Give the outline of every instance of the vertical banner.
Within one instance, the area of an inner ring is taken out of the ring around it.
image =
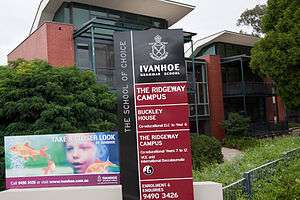
[[[193,189],[192,168],[188,111],[187,85],[183,46],[184,44],[182,30],[147,30],[149,31],[118,32],[114,34],[115,50],[115,62],[117,70],[117,88],[119,92],[119,104],[121,163],[121,181],[123,188],[123,196],[125,200],[141,200],[156,199],[160,200],[164,199],[193,200]]]

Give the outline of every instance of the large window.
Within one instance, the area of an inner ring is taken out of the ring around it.
[[[186,60],[187,75],[188,85],[189,115],[190,129],[192,133],[206,133],[209,129],[209,122],[207,121],[209,114],[209,102],[208,93],[207,70],[207,66],[205,62],[197,61],[194,62],[194,67],[191,60]]]
[[[90,47],[88,43],[77,43],[76,48],[77,53],[76,51],[77,67],[78,65],[81,70],[93,70],[92,68],[90,52]]]
[[[112,42],[104,41],[97,41],[95,44],[95,68],[93,68],[92,64],[93,60],[92,55],[92,50],[91,43],[90,41],[86,39],[87,40],[77,40],[76,45],[76,61],[77,65],[80,69],[81,70],[90,70],[96,72],[96,74],[97,82],[107,84],[110,86],[113,84],[113,74],[115,69],[114,65],[114,61],[113,46]]]
[[[218,43],[214,43],[202,48],[200,52],[199,52],[197,56],[210,55],[219,55],[223,58],[225,57],[229,57],[241,55],[245,55],[250,56],[251,52],[251,47],[247,46],[238,45],[226,43],[216,42]]]
[[[73,7],[72,10],[72,23],[78,28],[80,27],[85,23],[90,20],[90,14],[89,10],[84,9],[75,7]]]
[[[242,80],[241,63],[241,61],[240,60],[236,60],[232,62],[223,63],[221,64],[222,70],[222,79],[223,83],[241,82]]]
[[[235,59],[231,61],[226,61],[226,60],[221,63],[222,71],[222,79],[223,83],[229,83],[245,81],[248,82],[263,82],[263,81],[256,73],[255,75],[249,65],[250,63],[250,59],[246,57],[246,58]]]
[[[216,50],[216,54],[221,56],[222,57],[228,57],[240,55],[245,55],[250,56],[251,52],[251,47],[247,46],[235,45],[236,44],[222,43],[217,43],[215,44]]]
[[[98,26],[96,26],[84,31],[84,33],[77,37],[75,31],[76,64],[81,70],[91,70],[95,72],[98,82],[107,84],[111,86],[113,83],[114,61],[113,52],[113,34],[115,30],[121,31],[126,30],[143,30],[153,28],[168,28],[167,20],[157,18],[133,14],[110,9],[103,8],[72,2],[65,2],[57,12],[54,17],[54,21],[70,23],[74,24],[79,32],[86,24],[92,20],[96,22]]]
[[[212,44],[208,46],[203,48],[198,54],[197,56],[210,55],[216,55],[216,51],[215,44]]]
[[[111,44],[97,44],[95,45],[96,61],[96,69],[97,81],[101,83],[105,83],[111,85],[112,85],[113,81],[114,64],[113,45]]]
[[[167,21],[163,19],[145,16],[129,13],[124,12],[110,9],[98,7],[77,3],[70,2],[65,2],[61,7],[56,13],[54,17],[54,21],[69,23],[74,24],[78,29],[85,23],[90,20],[97,17],[100,21],[101,19],[104,24],[117,25],[115,24],[121,25],[128,28],[137,29],[141,30],[151,28],[167,28],[168,26]]]
[[[63,4],[58,10],[55,14],[53,21],[65,23],[71,23],[70,14],[70,8],[69,4],[65,3],[63,3]]]
[[[187,77],[189,84],[189,88],[188,92],[190,111],[190,117],[193,118],[200,117],[209,116],[209,105],[208,92],[207,73],[206,64],[201,62],[195,62],[194,68],[193,70],[193,65],[191,61],[186,61],[187,73]]]

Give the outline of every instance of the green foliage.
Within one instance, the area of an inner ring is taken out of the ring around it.
[[[258,146],[260,142],[261,141],[251,137],[246,137],[232,136],[228,135],[230,136],[226,136],[225,141],[224,139],[223,146],[225,147],[234,149],[238,149],[242,151],[244,151],[251,148]]]
[[[239,136],[243,136],[247,133],[248,127],[249,129],[250,118],[246,117],[244,117],[241,115],[237,113],[229,113],[228,119],[223,121],[221,124],[222,128],[226,131],[226,134],[230,135]]]
[[[243,26],[250,27],[252,28],[252,35],[257,36],[261,36],[262,32],[262,18],[266,11],[266,5],[256,5],[254,8],[245,10],[241,15],[237,22],[238,27],[239,26]],[[241,30],[242,33],[245,31]]]
[[[209,164],[216,163],[220,163],[223,161],[223,157],[221,147],[222,149],[221,143],[216,139],[215,138],[204,135],[195,135],[191,137],[192,155],[193,165],[193,169],[200,169]]]
[[[82,72],[75,68],[54,68],[45,62],[39,60],[29,61],[19,60],[4,67],[0,67],[0,139],[0,152],[1,154],[3,143],[3,136],[39,134],[48,134],[69,132],[111,131],[115,129],[116,115],[116,99],[115,95],[109,92],[107,87],[96,83],[96,79],[93,73],[88,71]],[[0,170],[2,174],[4,170]],[[3,158],[3,153],[0,157]]]
[[[282,99],[288,108],[293,109],[300,108],[300,67],[299,69],[300,61],[300,0],[269,0],[266,12],[262,19],[263,31],[265,35],[255,46],[252,50],[251,68],[262,76],[265,77],[270,77],[276,83],[278,91]]]
[[[300,137],[286,136],[288,137],[279,137],[272,139],[261,139],[255,147],[246,149],[241,156],[231,161],[226,161],[221,164],[214,164],[205,167],[201,170],[194,170],[194,181],[211,181],[218,182],[223,184],[223,186],[230,184],[238,180],[242,177],[243,173],[257,167],[262,165],[270,161],[280,158],[284,152],[300,147]]]
[[[97,84],[93,73],[88,71],[82,72],[75,68],[54,68],[50,66],[45,62],[36,60],[31,62],[25,61],[19,62],[11,67],[4,67],[0,69],[0,118],[1,124],[0,131],[6,135],[39,134],[62,132],[95,131],[104,131],[113,129],[116,116],[114,115],[116,104],[115,96],[109,92],[107,87]]]
[[[297,159],[297,160],[289,164],[289,166],[284,165],[284,164],[280,167],[278,172],[273,176],[268,178],[267,180],[263,180],[254,182],[253,191],[254,195],[253,199],[256,200],[266,200],[264,199],[273,200],[281,199],[284,200],[300,200],[300,159]]]

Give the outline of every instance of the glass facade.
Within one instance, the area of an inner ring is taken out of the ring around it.
[[[70,12],[71,12],[69,4],[65,3],[62,4],[62,5],[55,14],[54,17],[53,21],[65,23],[71,23],[71,17]]]
[[[230,57],[240,55],[245,55],[250,56],[251,52],[251,47],[247,46],[238,45],[234,44],[224,43],[217,42],[209,45],[208,46],[203,48],[198,54],[197,56],[210,55],[219,55],[223,58],[226,57]]]
[[[230,57],[240,55],[245,55],[250,56],[251,54],[251,49],[252,47],[247,46],[243,46],[234,44],[222,43],[217,43],[215,44],[216,54],[221,56],[222,57]]]
[[[201,50],[198,54],[197,56],[210,55],[216,55],[216,53],[215,44],[211,44],[213,45],[210,45],[206,47],[205,47],[202,49]]]
[[[190,117],[195,117],[196,115],[200,117],[207,116],[209,116],[209,111],[208,92],[207,73],[206,64],[203,62],[199,62],[195,61],[195,68],[193,71],[193,66],[192,61],[186,61],[187,72],[187,76],[189,84],[189,91],[188,96],[189,94],[190,110]]]
[[[113,74],[115,69],[114,64],[114,58],[113,45],[111,44],[97,43],[95,46],[96,60],[95,58],[96,64],[96,75],[97,77],[99,82],[104,83],[113,83]]]
[[[82,70],[91,70],[96,73],[97,81],[100,83],[105,83],[111,86],[113,85],[114,58],[113,55],[113,35],[114,31],[135,30],[143,30],[153,28],[168,28],[167,20],[162,19],[139,15],[103,8],[82,4],[72,2],[68,3],[66,1],[56,13],[54,17],[54,21],[66,23],[71,23],[75,25],[77,31],[79,31],[92,21],[95,23],[93,29],[88,29],[78,37],[75,37],[76,55],[76,65]]]
[[[113,74],[115,69],[114,62],[114,55],[113,42],[104,40],[103,41],[99,40],[96,40],[94,46],[95,57],[94,63],[95,61],[95,67],[93,67],[92,62],[93,62],[93,58],[92,53],[93,55],[91,40],[86,38],[77,38],[76,41],[76,65],[82,70],[90,70],[95,72],[97,79],[98,82],[101,83],[111,86],[113,85]]]
[[[89,5],[71,2],[65,2],[55,14],[54,21],[66,23],[71,23],[75,25],[77,29],[83,26],[85,23],[94,18],[99,18],[101,23],[116,26],[122,26],[128,28],[136,29],[137,28],[141,30],[151,28],[167,28],[168,24],[166,20],[158,18],[151,17],[134,14],[121,11],[114,10],[106,8],[97,7]]]
[[[76,50],[77,56],[76,54],[77,62],[77,66],[81,66],[79,67],[83,70],[93,70],[91,66],[90,46],[86,43],[82,42],[78,42],[76,45]]]
[[[187,76],[188,83],[189,83],[188,87],[189,109],[190,127],[192,134],[197,132],[202,133],[208,132],[208,122],[207,120],[209,116],[209,102],[208,91],[207,70],[207,66],[205,62],[198,60],[194,61],[194,66],[192,60],[186,60]]]

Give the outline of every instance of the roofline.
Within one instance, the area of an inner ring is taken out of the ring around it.
[[[224,30],[224,33],[230,33],[234,34],[247,36],[255,38],[258,38],[259,40],[260,37],[253,35],[245,33],[236,32],[232,31]]]
[[[40,2],[37,10],[33,21],[30,29],[29,35],[32,33],[35,21],[37,20],[38,13],[41,7],[42,3],[44,0],[41,0]]]
[[[198,43],[204,40],[217,35],[220,35],[216,37],[216,38],[222,35],[228,33],[226,34],[231,34],[236,35],[250,37],[254,39],[254,38],[259,39],[260,37],[248,34],[236,32],[232,31],[225,30],[221,31],[220,31],[216,33],[209,35],[197,40],[198,41],[194,42],[194,47],[195,47],[197,48],[194,48],[194,51],[191,55],[196,52],[196,54],[204,47],[211,44],[215,43],[216,42],[212,42],[215,38],[212,39],[201,45],[197,47],[196,46],[197,44]],[[193,47],[191,47],[184,52],[187,53],[192,50],[190,49]],[[247,46],[246,44],[245,46]]]
[[[258,38],[259,40],[260,37],[249,34],[243,33],[233,32],[235,31],[222,30],[224,31],[220,31],[211,35],[206,36],[197,40],[194,44],[196,44],[198,42],[208,38],[222,33],[222,34],[227,33],[238,35],[242,35],[251,37],[256,38]]]
[[[186,7],[193,9],[195,9],[196,6],[191,5],[189,4],[178,2],[171,0],[158,0],[160,1],[172,4],[181,6]]]
[[[157,0],[155,1],[159,1],[171,4],[180,6],[192,9],[193,10],[197,7],[189,4],[173,1],[175,0]],[[43,2],[44,2],[44,0],[40,0],[40,2],[33,21],[30,29],[29,35],[33,32],[34,26],[38,16],[40,10]]]

